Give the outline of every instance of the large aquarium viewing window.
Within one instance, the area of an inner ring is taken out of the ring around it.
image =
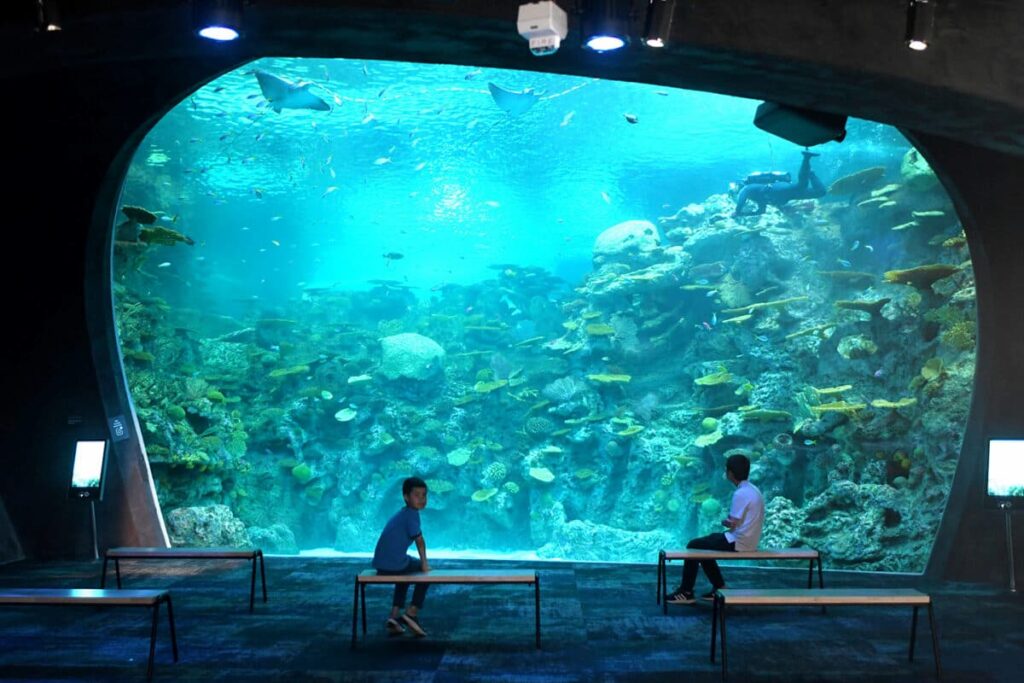
[[[922,572],[940,524],[962,442],[975,366],[975,282],[964,235],[949,198],[924,159],[895,128],[851,119],[846,140],[804,150],[753,127],[754,101],[639,84],[518,71],[351,60],[262,59],[204,85],[166,114],[141,142],[124,183],[112,231],[116,325],[128,382],[163,513],[175,545],[259,545],[269,552],[370,553],[386,520],[402,506],[401,482],[415,474],[430,486],[422,527],[432,555],[652,562],[657,552],[717,529],[734,489],[723,474],[729,454],[746,453],[767,505],[762,547],[813,545],[833,568]]]

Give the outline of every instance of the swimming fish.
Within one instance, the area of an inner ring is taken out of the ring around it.
[[[363,118],[361,122],[362,124],[366,124],[371,122],[375,120],[375,116],[371,113],[369,113]]]
[[[484,71],[478,69],[465,73],[464,80],[473,80],[477,76],[481,75]]]
[[[842,267],[846,268],[850,268],[852,265],[850,261],[843,259],[838,259],[837,257],[837,261]]]
[[[540,97],[531,88],[527,88],[522,91],[516,92],[505,89],[493,83],[489,83],[488,86],[492,97],[497,105],[504,111],[513,116],[521,115],[532,107]]]
[[[331,186],[327,188],[321,196],[321,198],[323,198],[329,195],[338,190],[338,186]]]
[[[307,81],[302,81],[295,83],[261,70],[255,70],[255,74],[263,96],[275,112],[280,113],[282,109],[288,108],[295,109],[310,109],[320,111],[330,111],[330,105],[319,97],[309,92],[308,88],[315,84]]]
[[[404,258],[404,254],[397,252],[388,252],[383,254],[383,258],[389,261],[395,260],[399,260]]]
[[[601,195],[602,198],[606,203],[611,204],[612,200],[608,193],[602,190]]]
[[[380,157],[374,161],[374,165],[385,165],[391,163],[391,159],[388,157]]]
[[[856,250],[860,247],[860,243],[859,240],[855,240],[851,248],[851,252]]]
[[[631,124],[637,124],[639,119],[637,115],[630,113],[625,113],[623,115],[627,122]]]
[[[574,117],[576,111],[570,111],[564,116],[562,121],[560,124],[561,127],[567,127]]]
[[[413,169],[416,171],[420,171],[424,169],[426,165],[426,162],[421,162]]]
[[[162,262],[156,267],[161,268],[166,268],[172,265],[171,264],[170,262]]]

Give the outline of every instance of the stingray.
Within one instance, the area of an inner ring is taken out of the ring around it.
[[[297,109],[309,109],[321,111],[329,111],[330,107],[324,100],[308,91],[309,86],[315,85],[311,82],[305,81],[293,83],[285,79],[257,69],[255,74],[263,95],[269,103],[271,108],[278,113],[284,108]]]
[[[493,99],[500,108],[511,115],[516,116],[522,114],[533,106],[540,97],[530,87],[520,92],[509,91],[493,83],[489,83],[488,86]]]

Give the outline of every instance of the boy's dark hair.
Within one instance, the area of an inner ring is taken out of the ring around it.
[[[744,454],[733,454],[726,460],[726,468],[731,471],[735,479],[739,481],[744,481],[748,478],[750,470],[750,460]]]
[[[426,482],[422,479],[418,477],[409,477],[404,480],[402,487],[403,496],[406,496],[410,494],[414,488],[422,488],[426,490],[428,488]]]

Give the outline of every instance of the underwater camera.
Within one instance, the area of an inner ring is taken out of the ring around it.
[[[989,503],[1013,502],[1019,505],[1024,505],[1024,439],[998,439],[994,438],[989,440],[986,485],[986,496]]]
[[[846,135],[846,116],[793,107],[772,102],[765,102],[757,107],[754,119],[754,126],[778,137],[805,147],[813,146],[831,141],[843,142]]]
[[[568,32],[568,22],[566,12],[551,0],[520,5],[518,10],[517,27],[518,31],[522,37],[528,40],[531,53],[535,56],[545,56],[553,54],[559,49],[561,40],[565,38]]]

